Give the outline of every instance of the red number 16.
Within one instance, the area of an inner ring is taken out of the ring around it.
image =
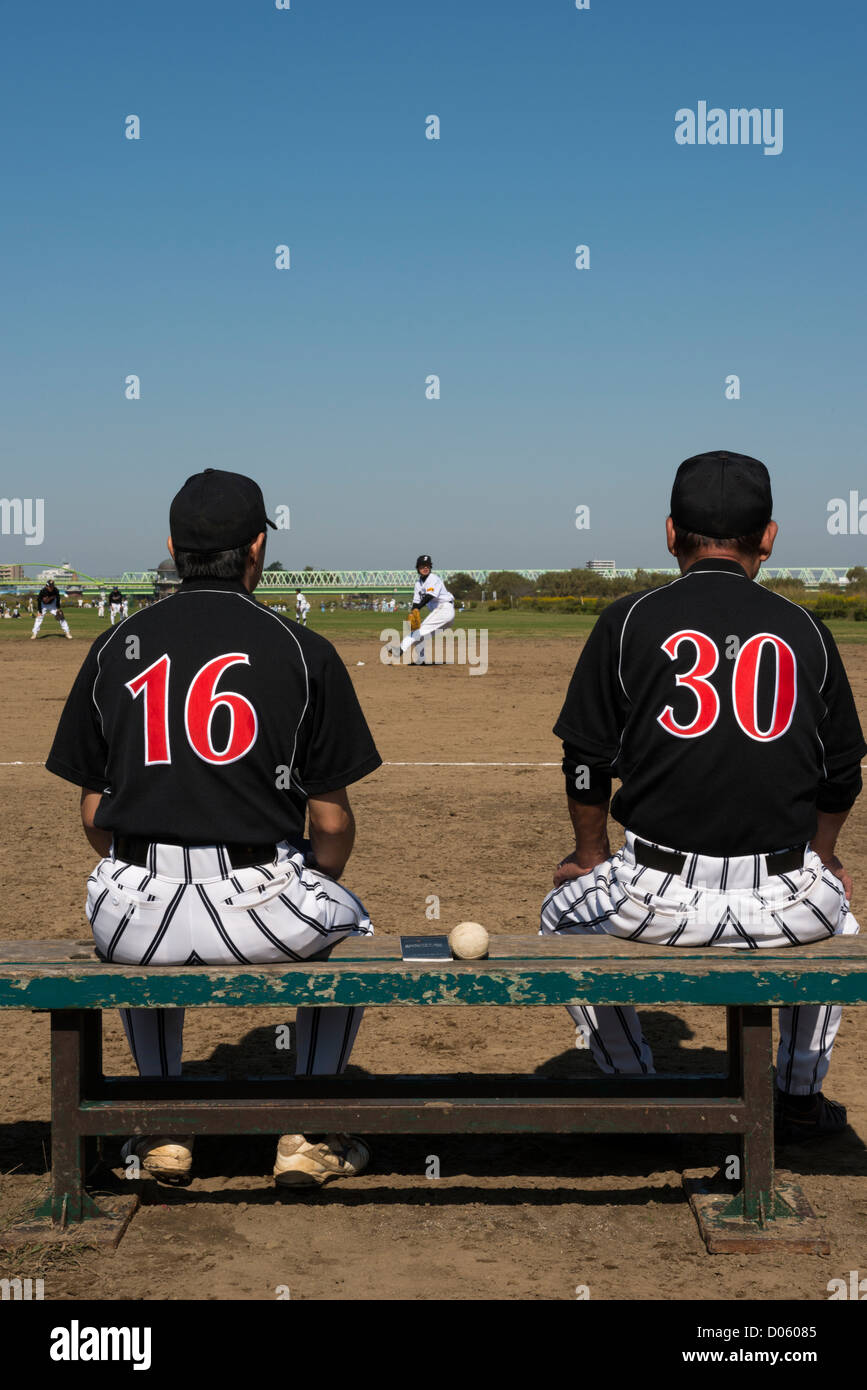
[[[237,663],[250,664],[248,654],[230,653],[216,657],[200,668],[190,685],[184,704],[184,725],[187,739],[194,752],[205,762],[222,765],[236,761],[250,751],[257,738],[258,722],[255,710],[247,698],[236,692],[215,690],[217,682],[227,667]],[[146,765],[171,764],[168,701],[171,660],[166,653],[126,686],[134,699],[144,695],[144,736]],[[229,711],[229,733],[225,748],[216,749],[212,737],[212,718],[221,704]]]

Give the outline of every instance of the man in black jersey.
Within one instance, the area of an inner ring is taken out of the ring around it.
[[[252,598],[264,566],[267,518],[260,488],[244,475],[209,469],[188,479],[171,504],[169,547],[183,583],[175,594],[103,633],[93,644],[70,693],[46,766],[81,788],[82,823],[91,845],[103,856],[88,880],[87,913],[101,958],[133,964],[211,964],[292,961],[324,955],[346,937],[373,932],[364,904],[338,882],[354,844],[354,821],[345,789],[381,764],[345,667],[330,643]],[[360,1172],[370,1157],[362,1141],[340,1134],[313,1145],[301,1134],[281,1137],[274,1173],[280,1185],[306,1185]],[[345,1068],[360,1020],[361,1009],[297,1009],[297,1071],[306,1074],[338,1073]],[[121,1013],[129,1044],[141,1075],[172,1076],[181,1072],[183,1010],[131,1009]],[[154,1135],[131,1140],[127,1147],[155,1177],[186,1177],[191,1167],[191,1139]]]
[[[37,596],[37,613],[31,635],[31,641],[36,639],[44,618],[46,614],[51,614],[58,622],[66,637],[72,641],[72,635],[62,610],[60,593],[53,579],[49,579]]]
[[[124,597],[122,592],[116,584],[110,592],[108,596],[110,623],[111,626],[120,621],[124,615]]]
[[[559,865],[542,910],[542,933],[599,932],[671,946],[781,947],[859,931],[849,908],[852,884],[836,855],[836,838],[861,788],[861,760],[867,750],[839,652],[828,629],[805,610],[753,581],[776,538],[770,480],[763,464],[746,456],[717,451],[688,459],[677,469],[666,538],[683,574],[662,588],[622,598],[604,610],[584,646],[554,731],[563,741],[568,806],[575,833],[575,849]],[[845,1108],[824,1098],[821,1089],[842,1012],[835,1005],[781,1009],[778,1065],[778,1134],[784,1137],[823,1135],[846,1125]],[[652,1059],[634,1008],[569,1008],[599,1067],[610,1073],[652,1073]],[[625,847],[612,856],[606,830],[612,775],[622,780],[610,810],[626,829]]]

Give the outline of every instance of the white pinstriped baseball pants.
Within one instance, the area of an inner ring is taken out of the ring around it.
[[[454,603],[445,603],[437,606],[424,618],[418,629],[410,633],[401,641],[400,650],[402,654],[415,645],[418,645],[418,664],[428,664],[428,656],[432,650],[426,639],[434,634],[437,630],[449,627],[453,623],[455,616]]]
[[[548,894],[542,906],[540,934],[608,934],[654,944],[684,947],[723,946],[738,949],[781,948],[859,932],[839,880],[824,867],[816,854],[807,849],[803,869],[781,875],[768,875],[763,854],[723,858],[688,854],[680,876],[637,864],[634,849],[636,835],[627,831],[623,849],[590,871]],[[780,1043],[777,1060],[777,1085],[789,1094],[806,1095],[820,1091],[843,1012],[838,1005],[804,1005],[779,1010]],[[608,1074],[653,1074],[653,1059],[634,1007],[567,1007],[601,1070]]]
[[[147,870],[112,857],[101,860],[88,880],[86,911],[98,952],[107,961],[147,965],[268,963],[309,959],[326,952],[349,936],[372,935],[373,929],[363,903],[341,884],[304,865],[304,854],[283,841],[272,863],[233,870],[224,847],[151,846]],[[364,1009],[300,1007],[296,1015],[296,1075],[335,1074],[345,1069]],[[119,1011],[132,1054],[141,1076],[173,1077],[181,1073],[184,1009],[131,1009]]]
[[[37,613],[32,630],[32,636],[37,635],[46,616],[51,615],[58,621],[61,628],[64,632],[68,632],[69,628],[66,619],[61,614],[56,606],[44,609],[41,613]]]

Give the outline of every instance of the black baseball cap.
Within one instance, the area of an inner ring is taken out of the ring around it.
[[[420,555],[417,559],[415,567],[417,571],[426,566],[432,569],[432,561],[430,555]]]
[[[764,464],[752,457],[726,451],[712,451],[691,457],[680,464],[672,487],[670,513],[675,525],[692,533],[718,539],[741,537],[764,528],[771,519],[773,504],[769,473]]]
[[[268,526],[277,529],[275,524],[267,517],[261,488],[253,479],[239,473],[209,468],[188,478],[171,503],[170,514],[170,531],[175,550],[208,553],[232,549],[249,543]]]

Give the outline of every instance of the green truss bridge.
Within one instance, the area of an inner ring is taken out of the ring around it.
[[[318,594],[391,594],[411,591],[417,576],[412,569],[375,569],[337,570],[310,569],[265,571],[256,593],[277,594],[293,592],[298,588]],[[116,582],[126,595],[153,595],[158,578],[169,578],[155,570],[125,571],[120,576],[94,577],[80,571],[64,572],[68,567],[43,563],[23,565],[24,571],[53,571],[60,589],[79,588],[87,594],[110,589]],[[848,566],[786,567],[763,566],[762,573],[770,578],[790,578],[802,580],[808,587],[837,582],[845,578]],[[42,586],[36,574],[28,573],[24,579],[0,578],[0,590],[33,589]],[[616,568],[594,571],[605,577],[634,577],[635,568]],[[487,569],[467,569],[463,571],[484,587],[491,571]],[[547,569],[536,568],[513,571],[530,580],[537,580]],[[673,578],[680,572],[676,567],[654,571]],[[444,577],[459,570],[459,565],[442,569]]]

